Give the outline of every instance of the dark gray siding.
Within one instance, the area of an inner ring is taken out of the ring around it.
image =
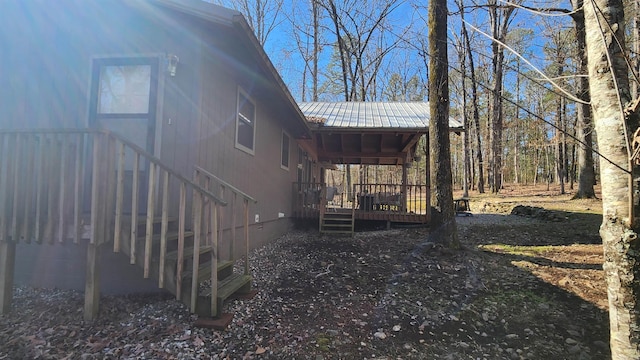
[[[291,106],[284,110],[281,89],[270,81],[270,74],[240,28],[212,23],[144,2],[58,0],[53,4],[47,0],[0,0],[0,55],[0,129],[15,128],[85,128],[89,126],[89,103],[93,59],[108,57],[157,57],[160,62],[158,78],[158,103],[155,122],[157,147],[154,152],[169,166],[188,177],[192,175],[195,165],[200,165],[256,198],[259,204],[251,206],[250,215],[252,248],[284,233],[290,226],[292,182],[296,180],[297,149],[294,133],[290,132],[290,170],[282,170],[280,164],[282,131],[293,126]],[[255,156],[235,148],[236,101],[238,87],[242,87],[256,103],[256,123]],[[163,69],[165,55],[171,53],[179,57],[176,77],[170,77]],[[23,258],[38,259],[34,253],[46,253],[43,247],[31,246],[18,254]],[[228,232],[231,216],[225,214],[224,225]],[[239,206],[237,216],[240,227],[242,211]],[[82,262],[83,256],[70,256]],[[171,199],[176,205],[177,193]],[[259,222],[254,222],[255,215],[259,215]],[[236,251],[241,252],[242,248],[236,245]]]

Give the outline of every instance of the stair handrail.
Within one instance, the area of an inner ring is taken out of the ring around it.
[[[235,208],[236,196],[240,195],[243,200],[244,209],[243,213],[244,217],[243,222],[245,246],[245,275],[250,275],[249,264],[248,257],[249,259],[249,235],[248,231],[249,225],[249,218],[248,207],[250,202],[257,203],[256,199],[224,180],[199,166],[195,166],[194,177],[197,178],[199,173],[208,178],[217,182],[223,189],[228,188],[233,192],[232,205],[232,214],[231,235],[231,240],[229,243],[230,248],[229,249],[231,260],[234,260],[234,253],[235,231],[236,227],[235,220]],[[220,216],[222,216],[222,212],[220,212]]]
[[[210,172],[199,166],[195,166],[195,169],[200,172],[204,175],[220,183],[231,190],[250,202],[257,203],[257,200],[251,196],[229,183],[220,178],[216,176]]]
[[[194,166],[194,178],[196,182],[200,181],[200,174],[206,178],[207,187],[211,185],[214,181],[220,186],[221,196],[224,197],[227,188],[233,193],[230,210],[232,214],[231,227],[231,238],[229,242],[229,252],[230,260],[234,261],[234,245],[236,237],[235,210],[236,198],[239,194],[243,201],[243,213],[244,217],[243,221],[245,249],[244,275],[250,276],[249,261],[249,236],[248,207],[250,202],[257,203],[256,199],[224,180],[198,165]],[[214,206],[211,217],[211,221],[215,223],[220,232],[217,234],[212,233],[212,240],[211,245],[213,249],[212,256],[211,297],[211,311],[214,316],[219,315],[216,310],[219,306],[217,296],[217,284],[218,280],[217,275],[218,255],[219,257],[218,246],[218,242],[219,238],[222,234],[222,220],[223,212],[217,212],[217,218]]]
[[[214,193],[209,191],[193,181],[181,174],[162,162],[162,160],[151,154],[134,143],[111,131],[103,129],[97,129],[97,131],[104,133],[109,136],[114,137],[140,154],[164,170],[177,179],[184,182],[205,195],[215,202],[223,206],[227,205],[226,201],[220,198]]]
[[[8,134],[12,133],[29,134],[49,133],[52,134],[56,133],[61,134],[82,134],[101,133],[110,137],[114,138],[123,143],[164,170],[171,174],[174,177],[193,187],[221,205],[227,205],[226,201],[223,200],[213,193],[205,189],[188,178],[177,172],[167,165],[160,159],[145,150],[134,143],[128,140],[116,133],[106,129],[94,129],[90,128],[80,129],[56,129],[49,128],[45,129],[0,129],[0,134]]]
[[[81,227],[87,224],[80,221],[82,191],[76,187],[82,183],[83,174],[90,174],[91,220],[91,231],[89,241],[92,256],[96,257],[98,247],[113,238],[115,252],[120,251],[120,239],[122,232],[124,165],[126,150],[132,153],[134,162],[132,200],[130,262],[136,263],[137,211],[138,178],[141,157],[148,165],[148,186],[144,265],[144,277],[149,277],[152,248],[153,213],[159,202],[155,201],[156,190],[162,197],[161,252],[159,268],[159,286],[164,287],[163,268],[165,257],[168,216],[167,194],[170,175],[180,185],[180,191],[178,264],[182,263],[184,252],[184,240],[187,223],[185,216],[187,187],[194,192],[194,228],[198,228],[196,218],[201,214],[205,201],[216,206],[227,206],[226,201],[173,169],[155,156],[126,138],[106,129],[85,128],[81,129],[0,129],[0,151],[7,149],[7,159],[14,159],[0,167],[10,169],[14,174],[0,174],[0,191],[5,198],[13,188],[28,192],[31,183],[23,185],[20,181],[19,161],[26,155],[20,153],[21,149],[26,153],[29,144],[37,137],[62,139],[61,144],[53,144],[61,152],[53,157],[60,160],[61,164],[47,164],[40,157],[38,166],[60,166],[55,184],[60,184],[60,193],[64,192],[63,184],[68,180],[64,168],[71,164],[66,161],[68,156],[75,165],[74,181],[73,224],[75,243],[81,239]],[[24,210],[16,211],[18,191],[14,191],[12,208],[0,203],[0,241],[7,241],[7,233],[11,230],[13,242],[18,242],[19,238],[16,234],[24,228],[29,228],[27,220],[21,224],[18,218],[29,212],[29,205],[24,205]],[[37,215],[40,210],[40,194],[47,203],[47,219],[42,219],[35,215],[35,230],[46,227],[44,236],[53,244],[55,221],[54,215],[57,205],[61,210],[66,200],[63,194],[57,194],[55,186],[44,193],[38,193]],[[85,318],[93,318],[97,313],[97,261],[88,261],[88,266],[85,298],[92,301],[85,301]],[[175,284],[177,299],[181,298],[182,268],[178,265]],[[60,243],[66,238],[62,211],[58,211],[60,218],[57,224]],[[28,152],[29,160],[37,156],[42,157],[47,150],[43,142],[32,154]],[[195,311],[197,284],[191,287],[191,310]],[[85,135],[92,143],[89,153],[84,146]],[[78,135],[77,142],[67,142],[66,137]],[[75,145],[75,154],[69,154],[68,144]],[[89,159],[93,165],[85,171],[84,164]],[[163,189],[157,188],[159,178],[163,181]],[[35,164],[29,164],[25,169],[36,168]],[[19,144],[14,151],[11,144]],[[195,238],[201,236],[196,231]],[[37,186],[42,186],[39,179]]]

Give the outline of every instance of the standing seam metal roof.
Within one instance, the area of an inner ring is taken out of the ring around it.
[[[385,128],[406,129],[424,128],[428,127],[429,119],[429,104],[424,102],[306,102],[298,104],[306,118],[313,118],[316,122],[323,121],[323,126],[327,127],[350,128],[365,128],[380,129]],[[451,128],[460,128],[463,124],[451,118],[449,124]]]

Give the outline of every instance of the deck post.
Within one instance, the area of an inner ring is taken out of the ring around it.
[[[84,319],[86,321],[90,321],[96,319],[98,314],[100,293],[99,274],[99,255],[100,243],[88,243],[87,254],[86,274],[85,285]]]
[[[425,156],[426,160],[425,167],[425,178],[426,188],[425,192],[426,202],[426,212],[427,222],[431,222],[431,181],[430,174],[431,174],[430,170],[431,162],[430,151],[429,136],[426,137]]]
[[[407,191],[408,175],[408,166],[407,168],[408,163],[404,163],[402,167],[402,179],[401,190],[402,196],[400,211],[405,212],[407,211],[407,203],[408,195]]]
[[[7,241],[0,241],[0,314],[7,314],[11,308],[13,293],[13,284],[15,264],[15,257],[16,247],[15,242]]]

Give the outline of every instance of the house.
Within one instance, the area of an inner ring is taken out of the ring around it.
[[[318,218],[321,232],[352,232],[355,219],[426,223],[429,219],[428,166],[421,183],[407,183],[407,170],[415,157],[418,139],[426,133],[426,105],[411,103],[296,104],[244,18],[237,12],[198,0],[57,0],[55,6],[44,0],[0,0],[0,78],[3,84],[0,88],[0,314],[11,310],[13,283],[85,289],[85,319],[97,317],[100,293],[166,289],[199,315],[220,317],[224,300],[236,292],[250,293],[252,279],[248,262],[248,251],[287,232],[295,219]],[[341,193],[325,174],[341,165],[389,165],[403,170],[401,183],[359,183]]]
[[[60,0],[53,6],[45,0],[0,1],[4,21],[0,25],[0,79],[0,203],[0,307],[5,313],[11,305],[11,283],[25,281],[43,286],[62,286],[85,289],[85,318],[96,317],[100,291],[122,291],[134,273],[155,282],[129,284],[129,288],[164,287],[196,311],[215,315],[228,292],[247,290],[250,284],[249,264],[230,289],[213,289],[206,295],[197,292],[198,283],[208,277],[215,282],[231,282],[233,262],[253,248],[284,233],[291,225],[291,184],[297,180],[298,155],[304,152],[297,141],[311,138],[310,127],[244,18],[237,12],[198,0],[96,1]],[[305,172],[320,173],[317,164],[307,160]]]

